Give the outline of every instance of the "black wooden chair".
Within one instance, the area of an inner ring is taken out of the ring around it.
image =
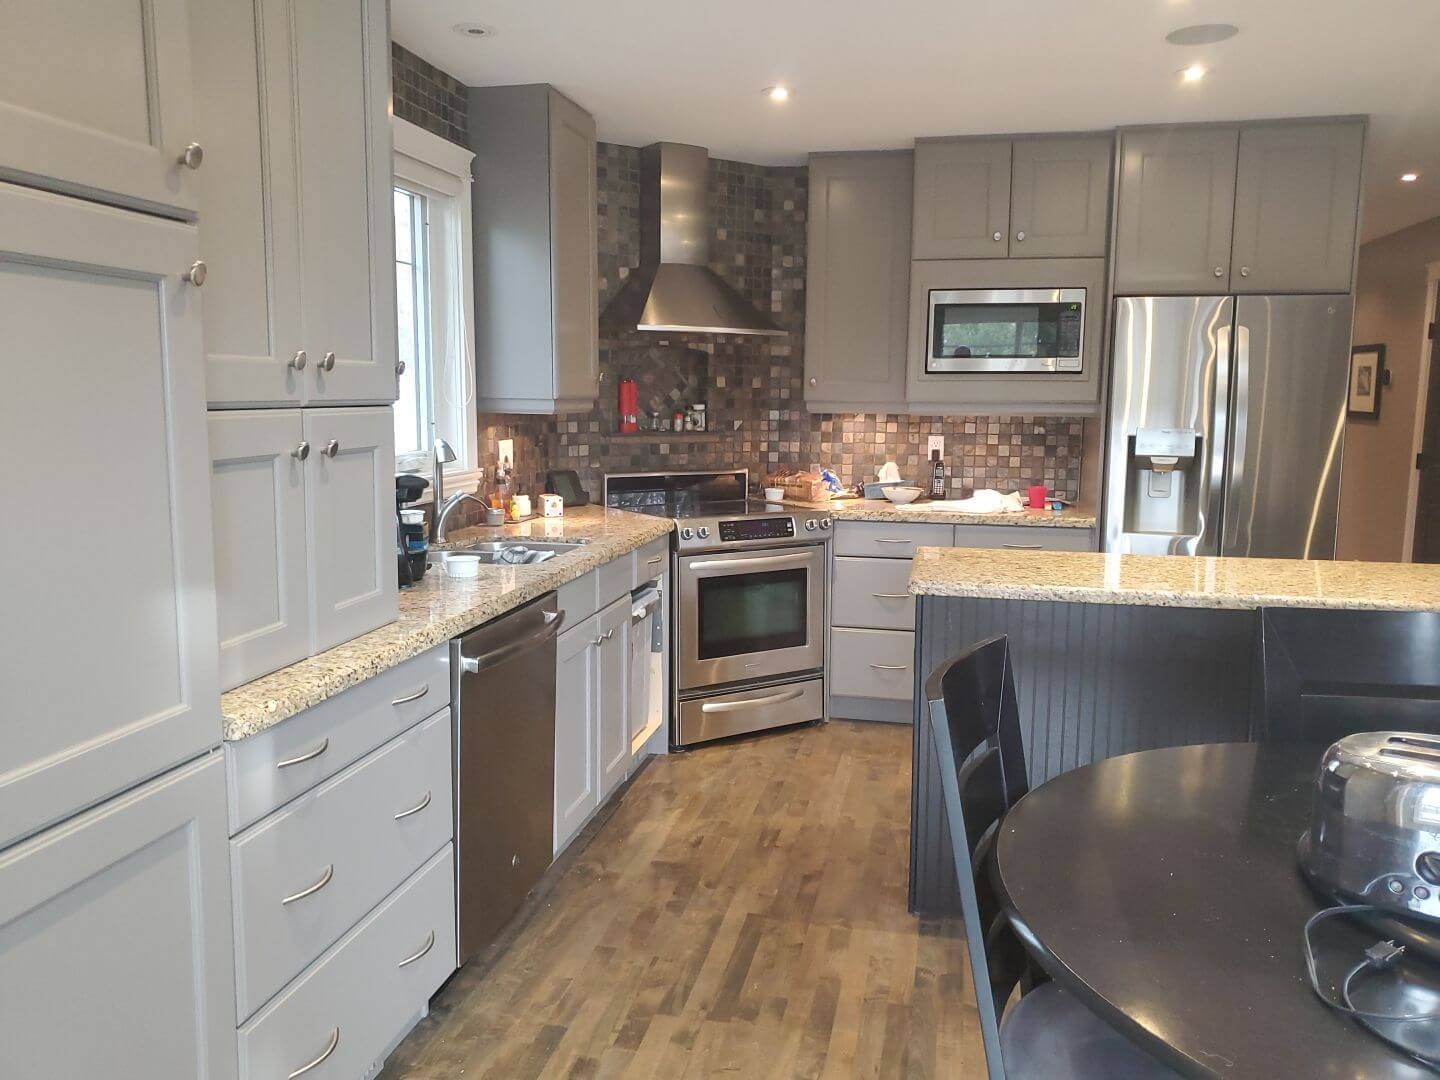
[[[1258,741],[1309,741],[1327,744],[1354,732],[1381,730],[1400,730],[1440,735],[1440,614],[1423,612],[1335,611],[1272,608],[1261,611],[1257,647],[1256,698],[1252,716],[1252,738]]]
[[[1175,1077],[1173,1072],[1160,1065],[1052,981],[1031,987],[1027,953],[1007,921],[987,870],[1002,815],[1029,790],[1007,639],[1002,636],[984,641],[933,671],[926,684],[929,718],[939,760],[945,811],[953,848],[959,892],[989,1077],[997,1080],[1133,1080]],[[1007,1011],[1006,1005],[1018,986],[1023,993]]]

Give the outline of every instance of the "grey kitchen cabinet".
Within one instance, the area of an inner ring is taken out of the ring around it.
[[[1104,257],[1107,250],[1109,227],[1108,211],[1111,188],[1111,162],[1114,139],[1111,135],[1018,137],[1014,140],[1011,173],[1009,253],[1011,257],[1052,258]]]
[[[804,370],[806,406],[812,411],[903,411],[909,287],[913,155],[908,152],[816,154],[809,159],[809,201]]]
[[[545,414],[588,409],[598,397],[597,197],[595,123],[589,114],[549,85],[472,88],[469,92],[469,143],[475,154],[472,193],[478,408],[484,411]]]
[[[1365,125],[1362,119],[1329,122],[1260,124],[1244,127],[1240,133],[1230,283],[1231,291],[1239,293],[1348,292],[1352,286]]]
[[[599,732],[599,615],[592,615],[575,623],[557,638],[554,798],[554,854],[558,855],[599,805],[598,786],[600,774],[597,740]]]
[[[9,0],[4,7],[4,32],[0,34],[0,177],[173,216],[193,217],[198,204],[195,180],[203,155],[192,112],[187,0],[151,0],[147,3],[96,4],[77,0]]]
[[[311,447],[305,486],[308,547],[307,567],[312,616],[311,651],[319,652],[393,621],[397,617],[398,595],[394,534],[394,426],[390,407],[306,409],[303,414],[303,438]]]
[[[1122,131],[1120,147],[1120,174],[1114,256],[1115,287],[1117,294],[1210,294],[1230,291],[1231,243],[1239,128],[1234,125],[1197,125]]]
[[[630,759],[630,726],[627,706],[629,686],[629,627],[632,604],[628,595],[606,606],[597,616],[598,654],[598,706],[596,712],[599,777],[597,785],[597,797],[602,802],[627,778]]]
[[[184,278],[199,256],[194,226],[0,182],[0,354],[6,357],[7,390],[0,397],[0,451],[10,463],[32,461],[42,446],[48,473],[83,485],[86,510],[103,529],[50,528],[15,505],[0,519],[0,541],[6,551],[23,552],[42,540],[46,564],[64,568],[62,580],[36,573],[12,573],[5,602],[10,622],[0,688],[0,715],[7,717],[0,743],[0,847],[179,764],[221,741],[199,291]]]
[[[197,137],[206,145],[206,165],[197,176],[204,208],[199,230],[211,277],[204,323],[208,400],[217,407],[392,402],[397,391],[388,24],[385,0],[191,0]]]
[[[1011,141],[1007,138],[917,139],[914,154],[914,192],[912,252],[913,259],[1003,258],[1008,252],[1011,205]]]
[[[0,853],[0,867],[0,1072],[13,1077],[141,1076],[233,1080],[238,1075],[230,885],[226,853],[225,774],[218,754],[209,754]]]

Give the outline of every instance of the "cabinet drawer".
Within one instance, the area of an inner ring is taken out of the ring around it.
[[[833,624],[841,626],[901,630],[914,629],[914,599],[907,591],[912,564],[907,560],[841,556],[835,558],[832,598]]]
[[[448,708],[349,768],[232,841],[232,885],[235,901],[238,1018],[245,1019],[452,837],[451,722]]]
[[[581,577],[560,586],[557,592],[558,608],[564,612],[564,627],[568,629],[587,619],[598,610],[597,593],[597,571],[591,571]]]
[[[831,671],[830,688],[832,695],[910,701],[914,694],[914,632],[902,631],[834,628],[831,637]]]
[[[1093,551],[1093,530],[1084,528],[1059,528],[1042,526],[958,525],[954,527],[954,547],[1035,550]]]
[[[453,848],[448,843],[416,873],[263,1010],[239,1029],[240,1071],[243,1077],[283,1079],[330,1051],[306,1076],[321,1080],[348,1080],[371,1075],[378,1058],[395,1044],[432,995],[456,967]]]
[[[629,594],[631,590],[634,563],[632,553],[616,559],[599,567],[595,572],[597,581],[597,596],[598,610]]]
[[[638,549],[632,555],[633,563],[632,588],[638,587],[646,582],[659,578],[668,568],[670,544],[669,537],[665,536],[653,541]]]
[[[449,644],[442,644],[259,734],[225,745],[231,835],[235,834],[450,702]]]
[[[916,547],[927,546],[951,547],[954,526],[930,523],[894,524],[882,522],[857,522],[837,521],[834,526],[834,549],[837,556],[865,556],[907,559],[913,557]]]

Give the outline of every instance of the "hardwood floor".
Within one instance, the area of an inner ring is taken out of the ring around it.
[[[985,1074],[977,1018],[959,923],[920,921],[905,912],[910,728],[838,721],[655,759],[622,795],[612,815],[575,842],[545,895],[531,907],[493,962],[472,962],[436,997],[430,1016],[396,1049],[381,1079],[596,1077],[967,1077]]]

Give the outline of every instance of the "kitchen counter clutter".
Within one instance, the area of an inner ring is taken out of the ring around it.
[[[855,521],[1039,527],[1044,528],[1095,528],[1096,516],[1092,510],[1068,507],[1061,511],[1026,509],[1019,513],[972,513],[960,511],[929,509],[927,502],[917,502],[904,509],[884,499],[851,499],[816,502],[785,499],[782,505],[801,509],[827,511],[835,521]]]
[[[221,702],[226,742],[250,737],[533,599],[669,533],[671,520],[589,506],[570,509],[564,517],[536,520],[497,528],[477,528],[454,533],[446,546],[453,548],[483,540],[516,539],[580,542],[583,547],[535,565],[482,565],[476,578],[449,578],[435,566],[418,585],[400,591],[398,621],[222,694]]]
[[[1276,559],[1159,556],[1065,551],[1015,551],[925,547],[917,550],[909,583],[912,595],[1239,610],[1273,607],[1406,611],[1440,611],[1440,568],[1428,565]]]

